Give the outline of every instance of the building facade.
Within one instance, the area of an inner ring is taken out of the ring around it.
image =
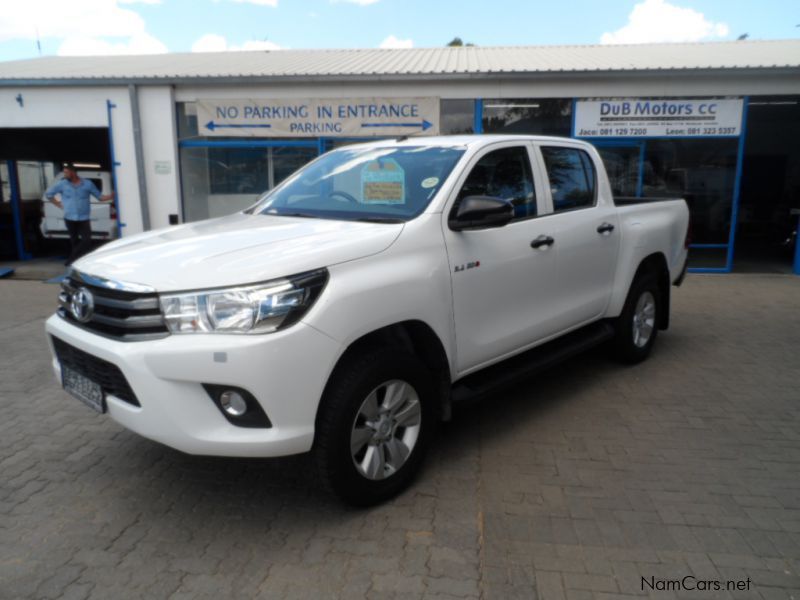
[[[547,134],[585,139],[599,147],[616,195],[648,197],[685,196],[692,214],[691,268],[701,271],[762,270],[800,272],[800,257],[795,240],[800,194],[800,41],[743,42],[609,46],[243,52],[132,57],[50,58],[0,63],[0,158],[12,172],[17,161],[84,162],[113,172],[120,235],[228,214],[243,209],[298,168],[329,149],[373,138],[460,133]],[[25,237],[13,220],[7,236]],[[17,251],[25,252],[26,239],[17,240]]]

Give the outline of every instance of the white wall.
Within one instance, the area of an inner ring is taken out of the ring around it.
[[[138,87],[139,108],[141,123],[144,164],[151,229],[169,226],[169,214],[181,214],[175,109],[171,86],[145,87]],[[169,173],[157,171],[157,164],[161,171],[168,169]]]
[[[126,88],[90,87],[71,88],[51,87],[29,88],[0,88],[0,127],[108,127],[106,100],[110,99],[117,104],[123,103],[127,104],[128,96]],[[15,99],[18,94],[22,95],[23,106],[19,105]]]
[[[133,136],[133,130],[128,89],[124,87],[78,87],[72,88],[47,86],[28,88],[0,88],[0,128],[66,127],[109,127],[106,100],[110,100],[117,106],[111,111],[112,117],[115,159],[120,165],[116,168],[117,186],[116,190],[121,222],[126,225],[122,229],[123,236],[142,231],[142,225]],[[16,100],[18,94],[22,94],[23,106],[19,106]]]

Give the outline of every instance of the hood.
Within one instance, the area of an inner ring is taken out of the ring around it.
[[[173,291],[237,285],[260,282],[361,258],[381,252],[391,245],[403,229],[404,224],[388,224],[246,214],[240,214],[148,232],[112,242],[75,262],[73,267],[82,273],[119,281],[149,286],[159,291]]]

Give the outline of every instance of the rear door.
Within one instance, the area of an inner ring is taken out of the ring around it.
[[[591,154],[579,146],[561,145],[554,143],[537,144],[552,206],[552,214],[544,218],[554,231],[557,258],[558,302],[560,309],[556,319],[560,331],[600,318],[604,313],[611,295],[620,243],[620,228],[616,209],[611,198],[600,197],[599,175]]]
[[[553,236],[555,223],[538,217],[546,211],[541,182],[534,179],[531,158],[533,147],[529,143],[517,141],[492,145],[474,158],[456,188],[458,192],[449,203],[444,215],[444,230],[452,281],[458,369],[461,373],[530,345],[553,332],[552,318],[558,307],[555,288],[555,255],[550,244],[538,244],[535,249],[531,243]],[[503,227],[468,231],[453,231],[447,225],[447,219],[463,198],[473,195],[493,196],[509,200],[515,207],[515,219]]]

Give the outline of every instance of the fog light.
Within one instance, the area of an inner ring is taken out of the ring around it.
[[[238,417],[242,416],[247,411],[247,403],[241,394],[235,391],[227,390],[220,395],[220,403],[224,411],[231,416]]]
[[[272,425],[263,408],[253,395],[246,389],[226,384],[215,384],[203,383],[202,385],[211,400],[224,418],[230,423],[238,427],[261,428],[270,428]]]

